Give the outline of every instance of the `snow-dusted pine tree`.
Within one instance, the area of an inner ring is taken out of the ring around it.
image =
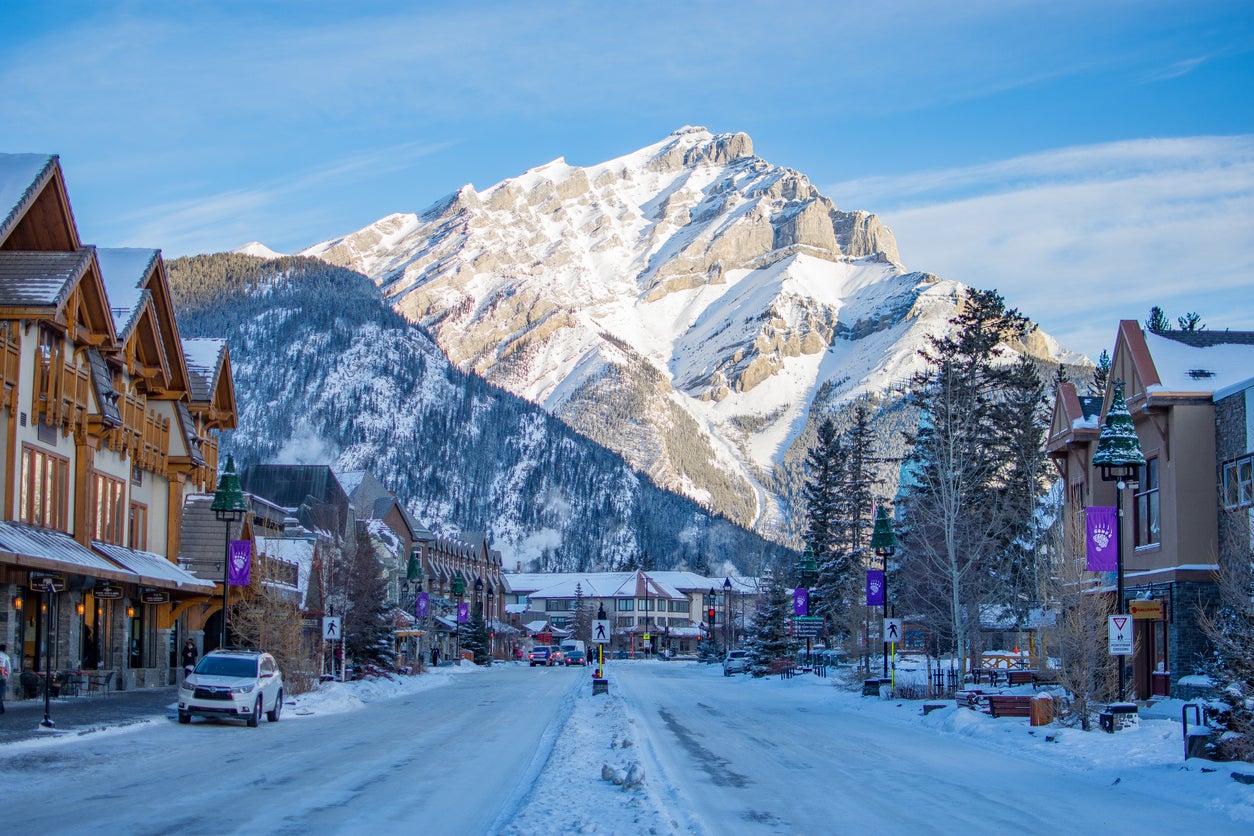
[[[796,648],[796,643],[790,634],[789,625],[792,603],[790,591],[786,588],[781,571],[772,570],[768,576],[764,596],[754,613],[746,646],[750,660],[750,673],[755,677],[763,677],[771,672],[773,663],[792,659]]]

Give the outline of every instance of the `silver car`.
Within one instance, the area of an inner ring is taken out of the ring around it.
[[[727,653],[723,663],[723,672],[725,676],[730,676],[734,673],[747,672],[749,668],[750,659],[747,651],[741,650],[732,650]]]
[[[180,723],[189,723],[193,714],[208,716],[244,719],[249,727],[256,727],[264,711],[269,722],[278,722],[283,704],[283,679],[277,663],[271,654],[259,651],[237,650],[214,650],[204,656],[181,685],[178,694],[178,719]]]

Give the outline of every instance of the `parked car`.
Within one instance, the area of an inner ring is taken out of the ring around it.
[[[549,664],[554,666],[564,664],[565,658],[565,652],[558,646],[552,646],[550,649]]]
[[[566,666],[578,665],[586,667],[587,659],[584,651],[576,649],[563,650],[564,662]]]
[[[185,724],[190,722],[192,714],[244,719],[249,727],[257,727],[261,714],[265,713],[269,722],[279,722],[284,695],[282,675],[274,656],[262,651],[240,650],[214,650],[202,657],[191,674],[180,685],[178,695],[178,722]]]
[[[734,673],[748,672],[750,660],[747,651],[741,650],[731,650],[726,655],[723,664],[723,672],[725,676],[730,676]]]

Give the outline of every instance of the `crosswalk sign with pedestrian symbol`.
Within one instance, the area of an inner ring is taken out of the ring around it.
[[[341,617],[323,617],[323,636],[324,640],[328,640],[337,641],[341,639]]]
[[[1109,617],[1109,631],[1108,635],[1110,655],[1120,656],[1133,654],[1133,641],[1132,618],[1128,615],[1114,615]]]
[[[903,629],[903,619],[896,619],[890,618],[883,620],[884,637],[883,640],[886,643],[899,643],[902,641]]]
[[[608,620],[594,620],[592,623],[592,639],[593,643],[606,644],[610,643],[610,621]]]

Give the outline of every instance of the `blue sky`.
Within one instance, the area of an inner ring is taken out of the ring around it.
[[[1254,3],[1209,1],[989,2],[436,2],[0,2],[0,151],[59,153],[83,238],[100,246],[160,246],[168,256],[235,248],[254,239],[286,253],[354,230],[392,212],[420,210],[467,182],[481,189],[560,156],[583,166],[628,153],[688,124],[749,133],[760,157],[802,171],[842,208],[876,211],[895,232],[906,267],[998,290],[1067,346],[1094,355],[1112,342],[1118,318],[1143,318],[1158,303],[1174,316],[1196,309],[1210,328],[1254,328]]]

